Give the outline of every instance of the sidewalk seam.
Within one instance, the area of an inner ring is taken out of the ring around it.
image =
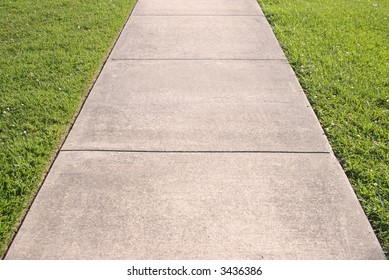
[[[256,154],[260,153],[265,154],[331,154],[331,151],[270,151],[250,150],[244,151],[246,150],[230,150],[232,151],[224,150],[192,150],[194,151],[188,150],[123,150],[117,149],[119,150],[111,149],[65,149],[60,152],[105,152],[128,153],[196,153],[203,154],[207,153],[222,154],[255,153]]]
[[[256,15],[235,15],[219,14],[221,15],[213,14],[177,14],[173,15],[165,14],[149,14],[147,15],[133,15],[133,17],[207,17],[205,16],[214,17],[266,17],[263,15],[258,14]]]
[[[264,58],[260,59],[250,58],[219,58],[221,59],[215,58],[111,58],[110,61],[181,61],[179,60],[188,61],[252,61],[283,61],[287,62],[288,60],[285,58]]]

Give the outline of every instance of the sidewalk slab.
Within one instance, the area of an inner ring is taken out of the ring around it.
[[[255,151],[330,152],[330,146],[318,122],[289,65],[283,61],[182,61],[112,61],[107,64],[84,106],[63,148],[67,150],[135,150],[158,151]]]
[[[145,16],[139,17],[131,16],[120,37],[110,57],[112,59],[286,59],[269,25],[263,16],[234,16],[230,17],[190,16]]]
[[[189,0],[138,0],[137,4],[132,14],[133,16],[150,15],[229,15],[233,16],[238,15],[262,15],[262,11],[260,10],[259,6],[255,0],[195,0],[197,1]]]
[[[273,154],[159,153],[61,152],[35,201],[7,255],[7,259],[385,259],[382,251],[345,175],[333,156],[328,154]]]

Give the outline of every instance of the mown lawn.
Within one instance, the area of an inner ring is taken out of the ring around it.
[[[389,257],[389,81],[389,0],[333,0],[329,1],[317,0],[258,0],[279,40],[327,134],[337,157],[345,160],[344,168],[385,252]]]
[[[39,185],[53,157],[90,87],[128,16],[136,0],[42,0],[36,1],[15,0],[11,1],[1,1],[0,8],[0,167],[0,255],[4,254],[7,245]]]

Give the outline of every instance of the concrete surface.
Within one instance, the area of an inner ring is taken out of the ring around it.
[[[182,61],[112,61],[107,64],[84,107],[63,148],[67,150],[77,150],[81,149],[169,151],[252,151],[329,152],[330,148],[326,138],[316,118],[289,65],[284,61]]]
[[[140,17],[132,16],[127,24],[112,53],[111,59],[285,59],[282,51],[264,16],[214,16],[144,16]]]
[[[58,158],[7,256],[10,259],[266,259],[378,259],[383,258],[379,245],[342,170],[330,154],[278,154],[144,153],[86,152],[62,152]]]
[[[6,259],[386,259],[344,173],[333,154],[318,122],[265,18],[261,14],[255,0],[185,1],[140,0],[128,22],[32,206],[6,255]]]
[[[241,0],[237,2],[233,0],[195,0],[197,1],[189,0],[138,0],[137,4],[133,12],[133,16],[152,15],[228,15],[261,15],[262,13],[257,3],[251,0]]]

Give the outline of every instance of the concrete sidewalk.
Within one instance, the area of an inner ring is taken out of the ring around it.
[[[6,256],[7,259],[386,259],[366,217],[315,116],[267,21],[255,0],[139,0],[91,93]]]

